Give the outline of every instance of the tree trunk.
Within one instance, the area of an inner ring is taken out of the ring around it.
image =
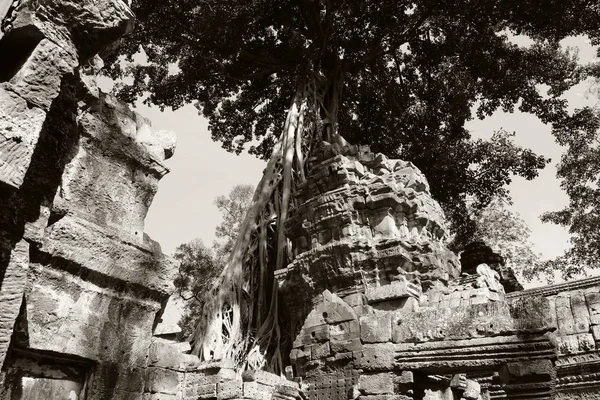
[[[305,181],[305,162],[316,143],[327,137],[331,140],[337,136],[336,119],[341,93],[341,74],[336,73],[326,86],[324,94],[318,95],[323,79],[313,79],[298,89],[288,111],[282,134],[272,153],[262,178],[258,185],[228,262],[214,287],[208,295],[201,319],[191,339],[193,347],[192,354],[199,356],[201,360],[222,359],[236,360],[237,369],[268,369],[276,373],[283,373],[281,341],[282,335],[279,325],[279,314],[277,284],[273,277],[274,271],[287,266],[289,252],[284,230],[296,180]]]

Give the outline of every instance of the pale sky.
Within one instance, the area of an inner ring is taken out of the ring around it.
[[[159,242],[165,253],[171,254],[176,246],[199,237],[209,246],[214,239],[215,226],[220,222],[220,214],[212,202],[217,195],[227,195],[235,184],[257,184],[261,177],[264,163],[252,156],[245,154],[238,156],[228,153],[210,138],[206,122],[192,105],[173,111],[160,112],[157,108],[138,106],[137,111],[151,119],[154,130],[172,130],[177,134],[178,142],[174,156],[166,162],[172,171],[159,182],[159,189],[146,219],[146,233]],[[557,256],[568,246],[569,236],[565,229],[551,224],[542,224],[538,217],[545,211],[558,210],[567,204],[568,199],[555,176],[555,167],[563,150],[555,142],[550,133],[550,128],[531,115],[518,112],[511,114],[498,112],[483,121],[476,119],[467,124],[474,137],[488,138],[496,130],[502,128],[510,132],[516,131],[516,143],[552,158],[552,163],[543,170],[538,178],[530,182],[516,177],[510,187],[514,203],[512,210],[519,213],[530,226],[535,250],[547,259]],[[571,89],[566,97],[574,108],[592,104],[598,99],[586,98],[585,93],[590,84],[585,83]],[[574,38],[565,42],[566,45],[579,47],[581,61],[592,61],[595,56],[594,50],[584,38]]]

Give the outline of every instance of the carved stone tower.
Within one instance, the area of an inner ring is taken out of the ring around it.
[[[555,388],[554,347],[546,333],[554,329],[545,318],[550,309],[545,298],[508,301],[498,273],[487,264],[479,262],[462,272],[458,257],[446,247],[447,232],[442,209],[431,197],[426,179],[411,163],[371,153],[366,146],[340,146],[324,144],[312,160],[307,182],[299,188],[294,210],[287,226],[287,234],[293,245],[295,260],[276,275],[288,310],[294,339],[290,356],[296,375],[302,377],[304,394],[311,400],[382,399],[432,399],[546,398]]]

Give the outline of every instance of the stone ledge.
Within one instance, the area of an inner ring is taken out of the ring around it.
[[[571,282],[561,283],[543,287],[528,289],[521,291],[511,292],[506,295],[507,299],[511,298],[527,296],[549,296],[558,294],[562,292],[587,289],[592,287],[599,286],[600,288],[600,276],[592,277]]]
[[[449,341],[412,344],[395,344],[393,348],[395,355],[394,367],[400,369],[420,370],[434,369],[439,372],[444,371],[450,371],[462,368],[494,367],[510,362],[539,359],[556,359],[557,356],[554,347],[549,338],[543,335],[512,335],[466,340]]]
[[[32,262],[38,262],[59,268],[95,280],[100,284],[105,280],[113,281],[109,286],[118,290],[124,290],[134,285],[139,290],[151,296],[166,297],[173,291],[173,278],[176,271],[176,264],[151,244],[144,246],[131,243],[114,236],[97,225],[73,216],[66,216],[47,228],[46,236],[40,249],[36,253],[37,261],[32,258]]]

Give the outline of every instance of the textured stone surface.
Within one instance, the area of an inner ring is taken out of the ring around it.
[[[0,52],[4,53],[3,64],[0,74],[0,133],[0,158],[0,181],[18,189],[22,185],[42,129],[42,124],[51,105],[60,92],[64,77],[73,73],[95,53],[132,29],[133,25],[133,16],[125,3],[119,0],[89,1],[82,2],[50,0],[42,2],[25,0],[16,2],[17,6],[5,9],[7,13],[2,22],[3,30],[0,34]]]
[[[391,326],[391,313],[380,313],[376,314],[363,316],[360,320],[361,338],[363,343],[372,343],[387,342],[391,341],[391,335],[392,331]]]
[[[501,255],[496,253],[488,246],[481,242],[473,242],[465,247],[460,259],[462,270],[463,272],[472,273],[480,264],[486,264],[490,265],[492,269],[498,273],[500,283],[504,288],[507,293],[523,290],[523,287],[517,279],[513,270],[509,267],[505,265],[505,261]]]
[[[361,393],[366,394],[394,394],[394,384],[393,379],[391,373],[380,373],[378,374],[360,374],[358,382],[358,387]]]
[[[463,254],[462,274],[454,257],[445,246],[445,222],[439,206],[430,198],[426,180],[412,164],[369,153],[368,148],[352,146],[343,148],[325,144],[311,161],[308,180],[297,193],[297,204],[287,225],[287,235],[294,244],[295,259],[287,268],[276,273],[283,296],[292,312],[292,326],[297,326],[290,356],[296,374],[303,379],[305,395],[312,400],[423,398],[445,400],[464,399],[513,398],[523,391],[530,398],[547,398],[557,383],[556,375],[536,372],[530,362],[552,364],[562,339],[549,333],[572,320],[573,330],[593,327],[595,320],[586,304],[597,300],[578,297],[566,299],[569,312],[542,296],[508,298],[505,292],[518,290],[520,286],[499,255],[481,243],[472,245]],[[509,379],[505,389],[498,376],[506,364],[534,372]],[[567,340],[590,350],[589,337],[577,336]],[[572,312],[585,316],[577,329]],[[358,374],[358,381],[346,380],[348,370]],[[522,379],[527,375],[536,380],[529,387]],[[452,384],[454,377],[460,377],[459,384]]]
[[[4,238],[0,237],[0,245],[1,257],[0,261],[5,268],[1,282],[0,291],[0,367],[2,366],[10,343],[16,319],[19,313],[27,281],[27,274],[29,266],[29,246],[27,242],[23,240],[17,243],[13,250],[10,242]]]
[[[443,212],[437,203],[431,199],[427,180],[411,163],[398,160],[389,160],[383,155],[370,153],[367,147],[348,146],[344,148],[324,144],[310,161],[308,181],[299,188],[297,196],[298,207],[293,210],[286,226],[287,234],[293,241],[296,258],[284,273],[278,273],[283,293],[294,293],[287,306],[309,313],[310,301],[326,289],[338,292],[358,290],[366,290],[369,301],[382,302],[391,301],[408,296],[419,297],[421,292],[437,281],[445,282],[458,276],[459,267],[457,258],[443,243],[447,235]],[[308,300],[303,304],[296,300],[300,297]]]
[[[34,280],[26,296],[28,348],[53,351],[60,353],[75,355],[96,360],[108,360],[114,362],[142,366],[146,364],[154,317],[160,306],[160,303],[150,301],[144,302],[130,295],[128,299],[119,292],[103,289],[90,282],[60,271],[38,264],[31,264]]]
[[[101,93],[95,85],[94,74],[103,64],[95,54],[132,28],[133,17],[128,6],[120,0],[85,1],[23,0],[0,9],[3,18],[0,39],[0,200],[0,368],[0,397],[16,398],[15,387],[21,375],[38,377],[41,382],[36,390],[44,390],[44,379],[53,379],[69,387],[86,388],[86,399],[152,399],[181,398],[187,371],[193,371],[200,365],[196,357],[181,353],[182,347],[152,338],[153,331],[171,291],[176,264],[161,253],[160,246],[144,234],[144,219],[157,189],[158,181],[168,170],[163,162],[174,153],[175,138],[170,132],[153,132],[148,121],[114,98]],[[45,398],[45,394],[33,393],[30,398]]]

